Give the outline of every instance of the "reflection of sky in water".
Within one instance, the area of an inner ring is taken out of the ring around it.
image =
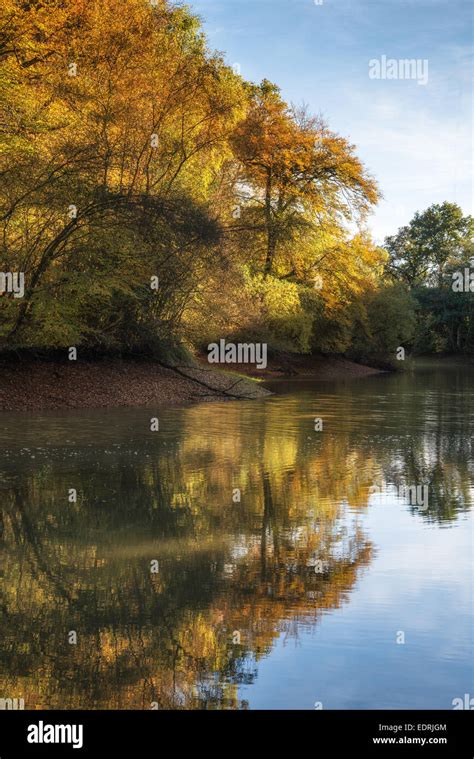
[[[259,662],[257,677],[252,687],[241,687],[241,698],[247,700],[250,708],[284,709],[289,708],[313,709],[316,702],[322,702],[325,709],[400,709],[404,708],[450,709],[452,700],[474,690],[472,568],[472,545],[473,527],[472,512],[463,515],[446,529],[431,526],[411,514],[392,498],[377,497],[363,521],[367,534],[376,547],[375,556],[359,577],[347,603],[338,609],[324,612],[316,628],[309,630],[303,624],[294,639],[280,636],[270,656]],[[399,631],[405,632],[405,644],[396,644],[396,636]]]

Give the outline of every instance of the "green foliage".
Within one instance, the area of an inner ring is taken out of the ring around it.
[[[472,238],[473,223],[471,217],[464,217],[459,206],[445,201],[442,205],[434,204],[422,213],[416,213],[409,225],[401,228],[395,236],[385,238],[385,245],[389,254],[387,270],[394,278],[406,282],[410,287],[422,284],[441,285],[447,264],[461,257],[466,246]]]
[[[395,285],[381,288],[373,293],[368,299],[367,308],[367,314],[369,329],[369,338],[368,342],[359,340],[356,349],[360,355],[372,356],[382,358],[387,355],[391,362],[396,360],[396,352],[399,347],[405,347],[412,341],[415,325],[415,300],[403,285]]]
[[[464,217],[460,208],[455,204],[446,202],[440,205],[433,205],[422,213],[417,213],[409,225],[400,229],[396,236],[386,239],[386,244],[389,254],[388,271],[392,278],[405,283],[412,288],[412,294],[416,301],[416,327],[412,346],[415,353],[472,353],[474,348],[473,306],[474,292],[464,286],[465,272],[469,275],[474,272],[471,262],[474,250],[472,237],[474,220],[468,216]],[[462,278],[463,287],[459,292],[453,287],[456,276]]]
[[[273,347],[282,350],[292,350],[296,352],[308,352],[310,348],[310,341],[313,325],[313,314],[305,305],[302,299],[304,289],[295,283],[282,280],[270,275],[266,277],[261,274],[247,276],[247,288],[250,295],[261,303],[261,326],[255,325],[255,333]]]
[[[427,288],[419,287],[413,292],[417,302],[418,317],[416,333],[413,348],[416,353],[474,353],[474,292],[454,292],[450,287],[434,288]]]
[[[415,300],[403,285],[381,285],[374,289],[368,290],[356,297],[349,303],[338,308],[329,315],[323,309],[315,323],[312,349],[326,353],[340,353],[364,362],[396,366],[396,351],[398,347],[409,346],[412,341],[415,323]]]

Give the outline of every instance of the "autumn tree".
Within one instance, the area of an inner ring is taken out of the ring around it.
[[[348,233],[347,221],[361,222],[378,197],[377,185],[365,170],[348,141],[329,129],[323,120],[286,104],[275,86],[266,81],[258,86],[244,82],[209,48],[196,17],[187,9],[162,0],[152,5],[144,0],[123,0],[52,0],[36,1],[6,0],[0,21],[1,161],[0,225],[0,270],[25,272],[25,297],[1,296],[0,340],[2,348],[85,345],[103,349],[147,350],[170,338],[201,346],[219,333],[261,336],[274,345],[296,350],[310,350],[316,314],[336,321],[380,274],[380,252],[363,231]]]
[[[21,302],[4,298],[3,345],[64,345],[73,340],[92,339],[94,343],[109,342],[114,332],[120,345],[117,323],[136,313],[137,323],[153,325],[157,334],[172,314],[179,319],[186,293],[191,292],[207,261],[212,266],[214,233],[209,236],[212,221],[206,207],[215,175],[228,150],[226,140],[242,109],[242,84],[220,57],[209,52],[195,16],[164,1],[153,7],[142,0],[127,0],[127,13],[119,0],[100,2],[49,2],[24,4],[16,0],[8,0],[1,21],[3,120],[6,148],[2,161],[1,219],[3,224],[2,267],[26,272],[26,293]],[[143,296],[153,274],[161,278],[161,299]],[[159,302],[165,305],[166,313],[158,313]]]
[[[328,129],[322,119],[309,117],[305,111],[290,108],[281,98],[278,88],[265,80],[260,86],[250,86],[252,102],[246,118],[238,125],[232,139],[235,155],[242,167],[241,182],[244,204],[250,206],[264,235],[265,248],[262,268],[265,276],[273,273],[287,277],[296,273],[292,265],[288,271],[282,270],[279,254],[283,246],[297,242],[298,235],[314,228],[334,227],[335,223],[365,214],[378,197],[376,183],[367,174],[354,152],[354,147],[343,138]]]

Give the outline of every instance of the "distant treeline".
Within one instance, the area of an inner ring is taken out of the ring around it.
[[[82,348],[87,350],[133,352],[169,357],[177,345],[198,349],[221,338],[266,341],[271,349],[340,353],[363,359],[393,359],[399,345],[415,351],[473,351],[472,292],[453,290],[452,273],[470,264],[472,223],[454,204],[434,205],[381,247],[373,244],[364,221],[380,196],[377,185],[356,156],[354,146],[305,109],[287,105],[275,85],[265,80],[258,86],[245,81],[217,54],[209,49],[198,19],[187,9],[163,0],[31,0],[4,0],[0,19],[1,176],[0,350]],[[9,285],[14,274],[24,275],[24,293]]]

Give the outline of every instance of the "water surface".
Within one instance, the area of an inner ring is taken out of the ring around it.
[[[0,416],[2,531],[2,669],[0,697],[24,697],[26,709],[129,708],[328,708],[452,708],[452,699],[474,692],[472,656],[472,536],[474,383],[472,366],[427,363],[408,373],[329,383],[295,380],[272,385],[279,393],[263,400],[202,404],[193,407],[61,412],[35,415],[5,413]],[[428,487],[428,506],[412,498],[415,486]],[[159,431],[150,431],[150,417],[159,417]]]

